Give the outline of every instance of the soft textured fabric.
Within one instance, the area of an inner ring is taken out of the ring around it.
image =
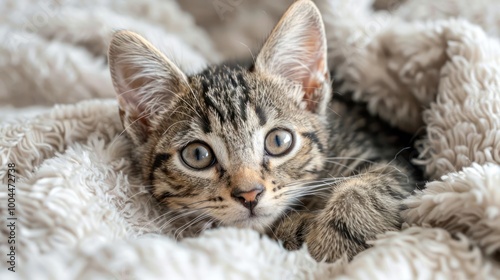
[[[317,263],[307,254],[307,247],[289,253],[276,242],[249,230],[226,228],[206,231],[198,237],[175,241],[171,236],[186,233],[180,220],[175,221],[152,198],[133,171],[129,157],[130,145],[123,132],[106,63],[106,48],[113,30],[127,28],[143,34],[189,73],[237,54],[252,53],[291,1],[225,1],[181,2],[154,0],[141,1],[3,0],[0,4],[0,176],[5,183],[8,162],[16,163],[16,273],[8,271],[6,261],[1,262],[0,279],[340,279],[500,279],[500,44],[498,40],[500,16],[497,1],[432,0],[378,1],[374,4],[367,0],[317,0],[325,21],[328,38],[330,67],[343,82],[342,87],[334,89],[335,93],[352,92],[354,100],[366,102],[370,112],[411,133],[424,132],[424,137],[417,142],[419,153],[416,163],[423,166],[426,176],[431,179],[426,188],[406,200],[405,225],[401,232],[388,232],[372,242],[374,246],[355,257],[351,262]],[[3,225],[0,234],[0,253],[8,252],[8,232]],[[7,191],[4,186],[0,190],[0,215],[5,222]],[[225,32],[233,22],[249,25],[238,34]],[[245,10],[263,11],[253,23]],[[244,51],[233,50],[240,41]]]

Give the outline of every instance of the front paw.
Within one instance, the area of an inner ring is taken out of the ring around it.
[[[310,223],[314,218],[314,214],[310,212],[293,212],[285,215],[274,227],[269,233],[271,237],[282,242],[283,246],[288,250],[298,250],[303,246],[307,232],[310,227]]]
[[[354,180],[347,180],[336,186],[324,208],[314,218],[309,225],[305,239],[311,254],[316,260],[321,260],[325,257],[327,261],[334,261],[346,255],[350,260],[360,252],[370,247],[366,241],[375,239],[377,235],[389,231],[399,230],[401,226],[400,209],[401,201],[386,193],[383,186],[374,184],[368,180],[356,179]]]

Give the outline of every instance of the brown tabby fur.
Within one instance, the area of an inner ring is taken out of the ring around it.
[[[287,249],[298,249],[306,242],[313,257],[332,261],[345,254],[350,258],[368,247],[366,241],[388,230],[399,230],[401,222],[399,216],[401,199],[407,196],[415,183],[404,167],[393,161],[398,151],[397,147],[391,147],[390,139],[381,136],[372,119],[355,106],[330,97],[331,88],[326,60],[326,40],[320,15],[312,2],[301,0],[292,5],[270,36],[253,65],[249,67],[224,65],[213,66],[198,74],[187,77],[170,61],[139,35],[126,31],[116,33],[110,46],[109,58],[112,77],[117,92],[122,122],[134,145],[134,155],[144,178],[152,187],[152,194],[170,209],[191,215],[195,221],[208,221],[221,226],[249,227],[281,240]],[[202,140],[211,147],[217,159],[213,166],[203,170],[194,170],[186,166],[179,157],[185,145]],[[286,128],[292,131],[295,143],[290,153],[279,157],[272,157],[264,152],[265,135],[274,128]],[[265,189],[258,202],[253,215],[230,195],[234,188],[260,183]]]

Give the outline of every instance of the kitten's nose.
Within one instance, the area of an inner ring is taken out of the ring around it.
[[[251,211],[253,211],[254,207],[257,205],[260,195],[264,191],[264,187],[260,184],[257,184],[253,189],[249,191],[245,191],[238,188],[236,188],[232,191],[231,196],[237,200],[245,207]]]

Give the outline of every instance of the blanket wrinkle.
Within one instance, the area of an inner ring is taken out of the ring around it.
[[[344,258],[333,263],[315,262],[304,247],[296,251],[286,251],[280,243],[247,229],[223,228],[208,230],[196,236],[201,229],[198,224],[188,230],[177,230],[188,221],[177,213],[171,213],[151,197],[129,158],[130,142],[124,135],[106,62],[107,45],[114,29],[131,29],[144,35],[189,73],[233,56],[237,45],[245,45],[241,55],[255,49],[288,5],[288,1],[228,1],[234,4],[224,20],[212,2],[149,0],[145,1],[5,0],[0,5],[0,135],[0,178],[5,182],[9,162],[16,164],[16,273],[9,272],[4,258],[0,266],[0,279],[295,279],[500,279],[500,265],[500,14],[497,1],[433,0],[320,0],[316,1],[324,20],[328,39],[329,65],[342,85],[333,91],[365,103],[371,113],[408,132],[421,134],[416,146],[419,153],[415,163],[421,166],[428,180],[426,188],[405,199],[404,226],[401,232],[387,232],[368,242],[373,245],[349,262]],[[0,227],[0,253],[9,250],[7,227]],[[247,9],[264,11],[253,23]],[[8,188],[0,188],[0,201],[7,202]],[[245,22],[250,24],[237,33],[231,27]],[[0,207],[0,217],[7,217],[7,208]],[[175,233],[183,235],[179,242],[173,238]]]

